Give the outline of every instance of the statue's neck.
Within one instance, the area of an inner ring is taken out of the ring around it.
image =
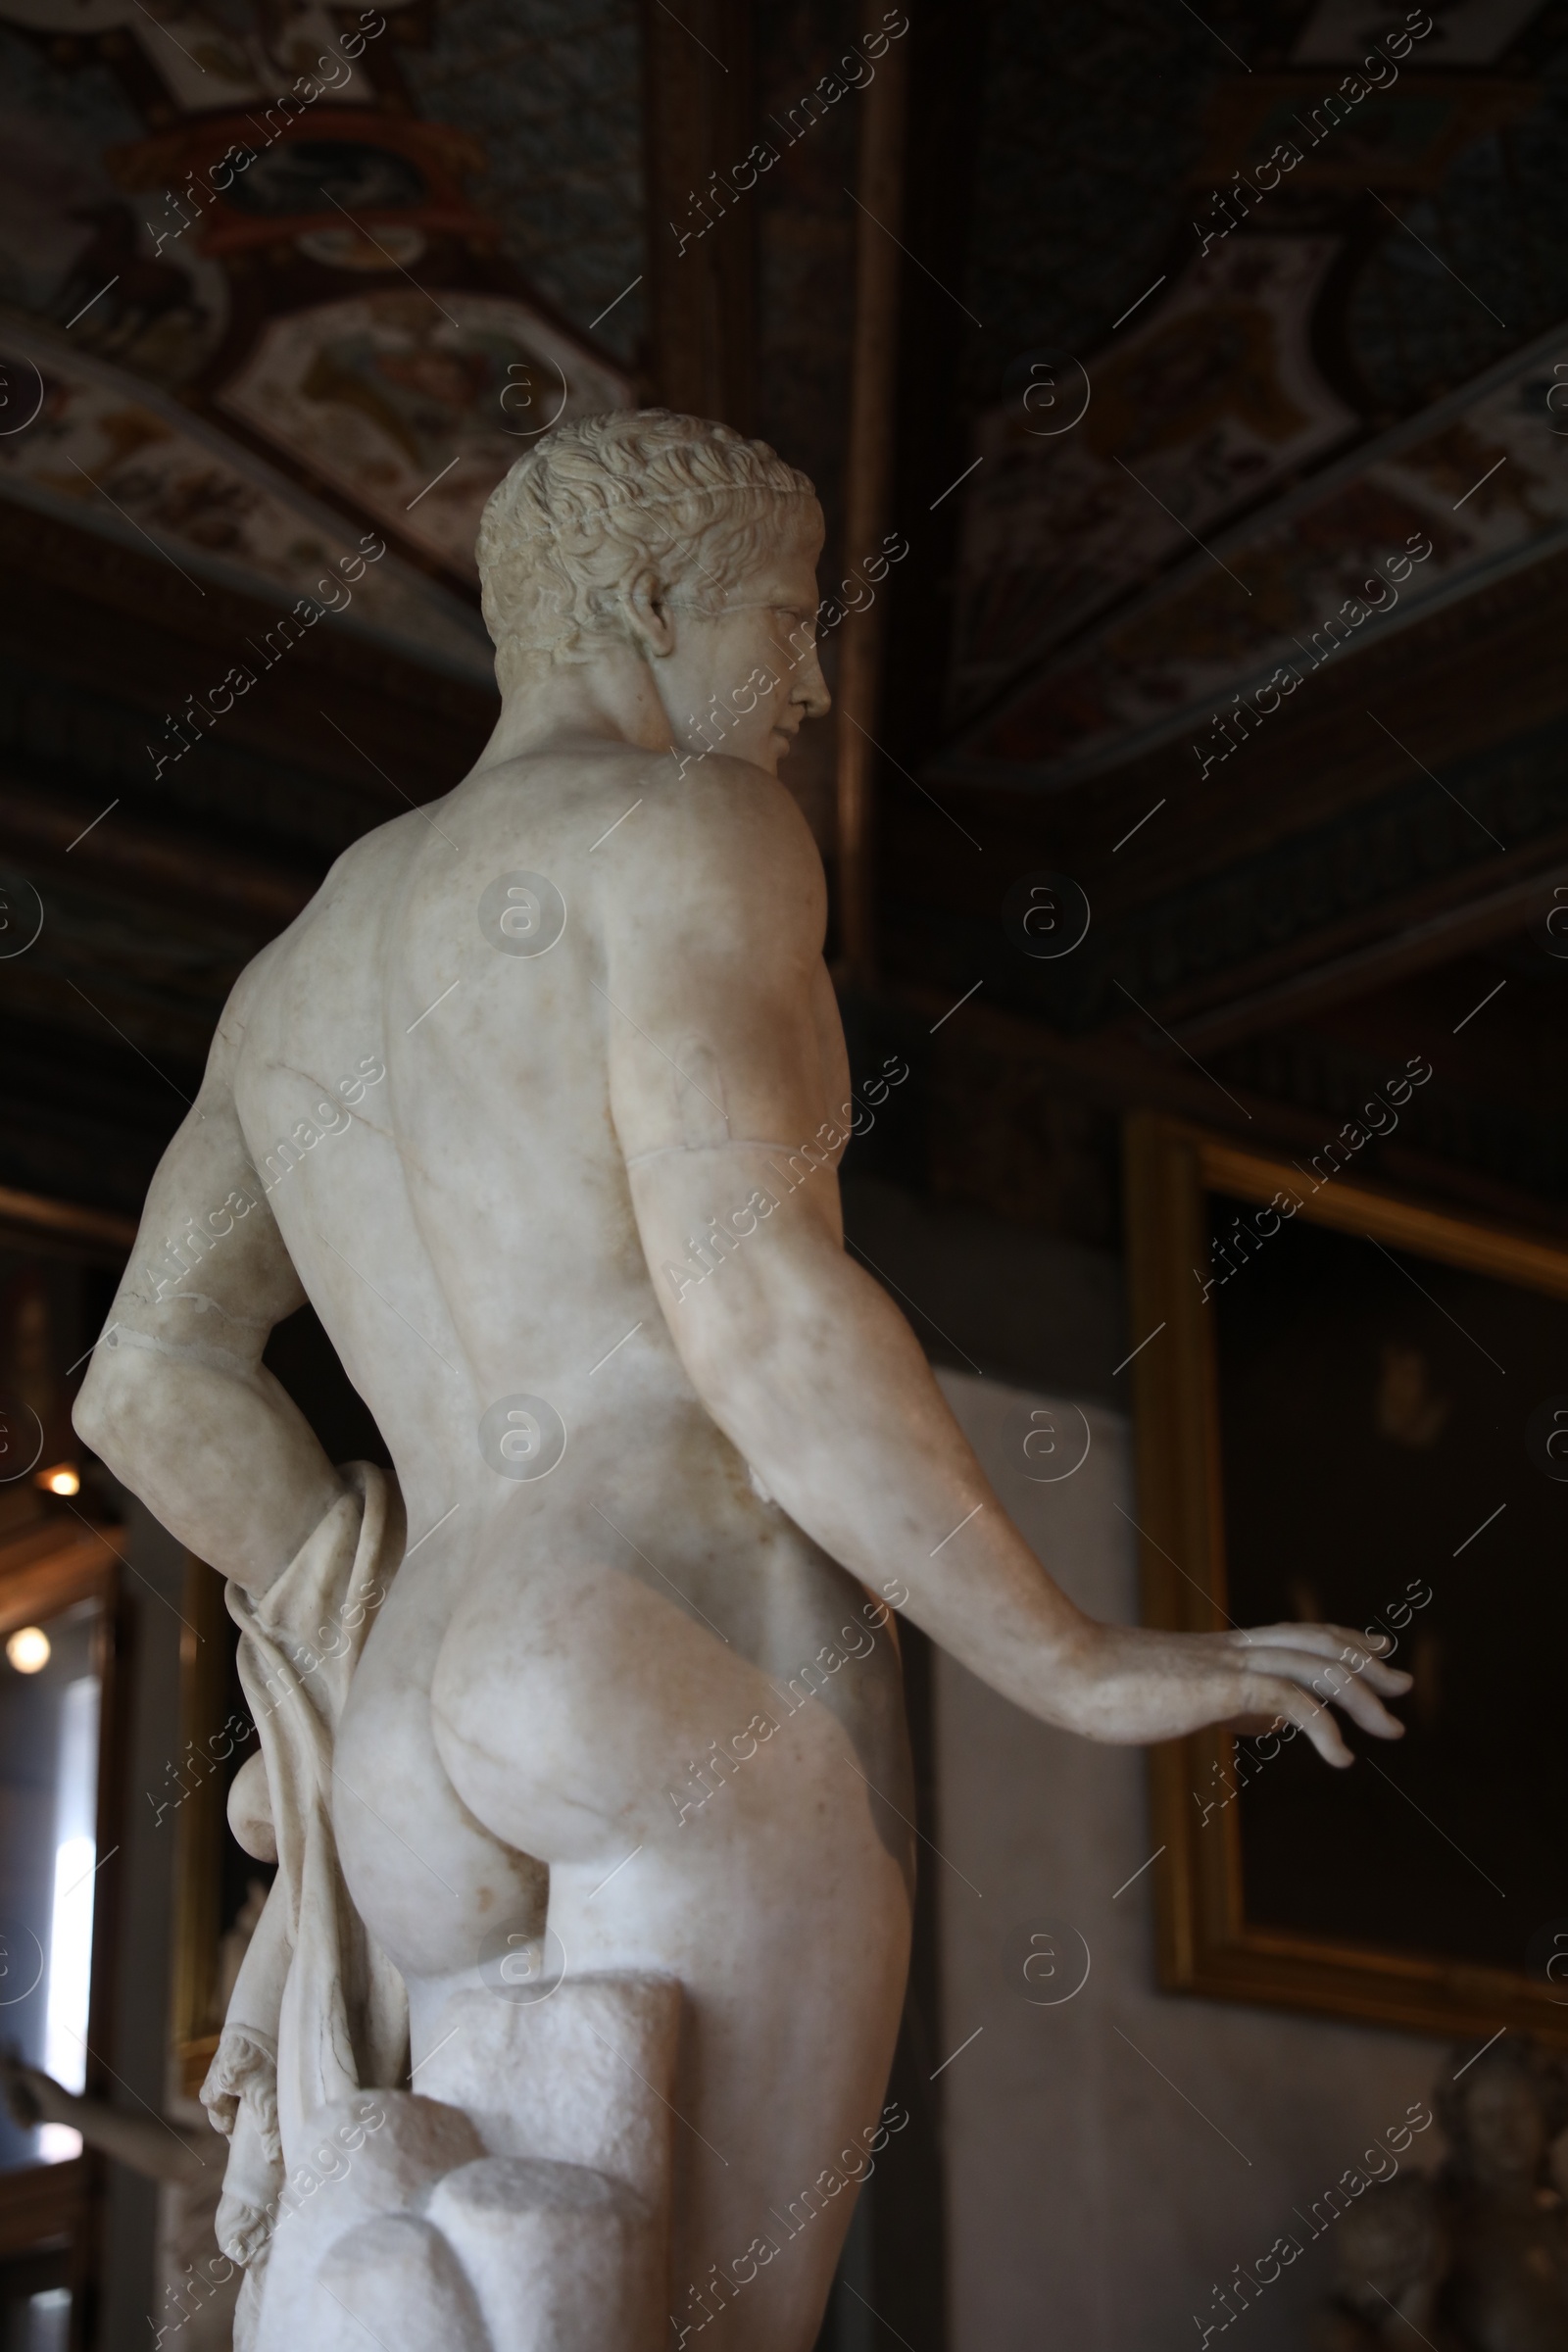
[[[604,742],[624,742],[655,751],[671,749],[674,737],[645,660],[631,648],[614,643],[582,662],[538,662],[504,692],[501,713],[477,767],[481,769],[513,759]]]

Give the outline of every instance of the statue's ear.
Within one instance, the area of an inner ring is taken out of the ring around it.
[[[622,611],[633,640],[650,661],[665,657],[674,651],[675,637],[674,624],[668,609],[665,585],[652,568],[644,567],[632,576],[621,592]]]

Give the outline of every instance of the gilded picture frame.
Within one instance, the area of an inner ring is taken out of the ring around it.
[[[1311,1753],[1210,1729],[1150,1751],[1159,1978],[1167,1988],[1456,2035],[1488,2035],[1509,2026],[1568,2047],[1568,1874],[1558,1902],[1547,1854],[1563,1789],[1556,1746],[1519,1748],[1543,1717],[1528,1682],[1549,1671],[1568,1512],[1566,1397],[1537,1396],[1562,1327],[1561,1388],[1568,1392],[1568,1245],[1400,1198],[1346,1169],[1347,1152],[1298,1162],[1153,1113],[1127,1121],[1126,1178],[1139,1533],[1145,1623],[1193,1633],[1296,1615],[1397,1633],[1399,1666],[1446,1647],[1459,1669],[1423,1716],[1421,1684],[1400,1703],[1413,1738],[1389,1747],[1350,1727],[1355,1768],[1333,1774]],[[1305,1546],[1314,1561],[1303,1607],[1268,1606]],[[1524,1680],[1516,1697],[1483,1657],[1494,1635]],[[1468,1535],[1462,1522],[1481,1487],[1502,1503]],[[1384,1459],[1407,1516],[1388,1520]],[[1376,1356],[1380,1314],[1395,1326]],[[1422,1369],[1448,1347],[1447,1371]]]

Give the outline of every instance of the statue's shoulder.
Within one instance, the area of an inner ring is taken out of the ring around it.
[[[746,892],[759,885],[774,888],[791,879],[808,888],[821,880],[821,858],[801,807],[784,783],[748,761],[712,754],[679,772],[669,758],[650,769],[643,812],[648,817],[644,837],[650,858],[675,863],[684,873]]]
[[[323,962],[340,981],[345,941],[361,944],[366,971],[371,969],[370,950],[382,924],[394,882],[436,822],[428,811],[415,809],[375,827],[344,848],[295,918],[258,953],[236,978],[218,1027],[213,1052],[214,1066],[234,1067],[253,1034],[270,1028],[274,1016],[291,1017],[303,990],[309,991],[312,968]]]
[[[466,861],[488,856],[501,864],[548,873],[562,890],[613,927],[688,926],[700,901],[711,915],[728,909],[740,926],[766,910],[775,923],[794,903],[808,931],[816,926],[826,907],[820,856],[800,806],[782,782],[751,762],[718,754],[687,756],[624,745],[526,756],[474,774],[452,797],[450,821],[463,844]]]

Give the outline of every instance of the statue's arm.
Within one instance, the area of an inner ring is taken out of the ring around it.
[[[826,1098],[822,1029],[836,1018],[821,962],[825,889],[813,843],[789,795],[752,767],[710,760],[690,785],[649,801],[652,820],[605,911],[612,1109],[647,1260],[679,1355],[708,1409],[800,1527],[872,1588],[900,1578],[910,1593],[906,1613],[992,1686],[1039,1716],[1102,1740],[1155,1740],[1215,1721],[1294,1720],[1331,1762],[1350,1761],[1325,1698],[1374,1733],[1398,1733],[1375,1692],[1402,1690],[1408,1679],[1368,1658],[1364,1640],[1340,1629],[1295,1626],[1197,1637],[1102,1626],[1082,1613],[1042,1567],[1004,1512],[940,1392],[911,1330],[889,1298],[844,1251],[835,1166],[821,1165],[787,1189],[790,1150],[816,1142],[834,1103]],[[1363,1664],[1352,1674],[1338,1660],[1348,1644]]]
[[[198,1099],[164,1155],[150,1188],[133,1255],[93,1355],[73,1415],[77,1433],[178,1541],[226,1575],[259,1592],[275,1580],[344,1487],[305,1419],[260,1358],[270,1329],[305,1299],[241,1132],[230,1081],[237,1041],[230,1014],[219,1031]]]

